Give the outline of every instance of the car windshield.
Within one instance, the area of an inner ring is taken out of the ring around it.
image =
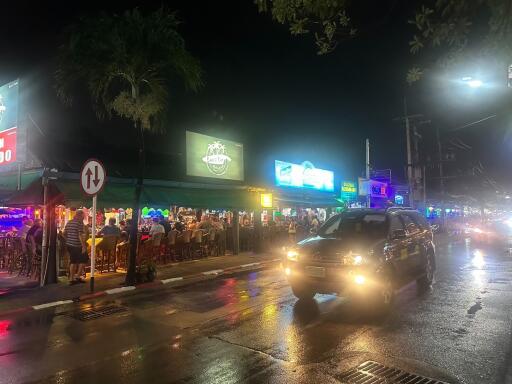
[[[346,213],[331,218],[322,226],[319,232],[320,236],[328,238],[338,238],[361,237],[375,238],[386,237],[388,230],[388,226],[385,214],[375,213]]]

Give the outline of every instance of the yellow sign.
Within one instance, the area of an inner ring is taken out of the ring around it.
[[[356,193],[357,191],[355,183],[351,182],[346,182],[346,181],[342,183],[342,192],[347,193]]]
[[[261,207],[264,208],[272,208],[273,206],[273,197],[272,193],[262,193],[261,196]]]

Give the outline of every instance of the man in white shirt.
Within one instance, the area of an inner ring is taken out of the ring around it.
[[[164,234],[165,232],[165,228],[159,223],[159,219],[157,218],[153,218],[153,223],[150,229],[149,234],[151,236],[152,236],[159,233]]]

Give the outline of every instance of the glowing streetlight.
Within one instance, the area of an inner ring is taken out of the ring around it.
[[[472,78],[472,77],[469,76],[461,78],[463,79],[461,80],[470,87],[473,88],[478,88],[482,86],[483,84],[483,82],[481,80]]]

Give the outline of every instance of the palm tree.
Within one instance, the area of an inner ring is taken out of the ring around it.
[[[139,135],[139,166],[133,206],[133,224],[130,236],[130,261],[126,280],[126,284],[133,284],[135,279],[135,266],[137,242],[137,228],[140,197],[142,193],[145,165],[144,131],[155,130],[168,104],[167,98],[169,91],[176,80],[182,81],[187,89],[197,91],[202,85],[202,72],[198,61],[186,50],[183,38],[177,31],[179,23],[174,14],[163,7],[156,11],[146,14],[141,13],[137,8],[113,15],[103,13],[99,16],[81,19],[80,22],[70,27],[65,44],[60,49],[58,60],[58,69],[55,74],[57,95],[65,103],[69,105],[74,101],[72,96],[80,87],[84,87],[91,98],[93,107],[99,118],[108,118],[115,114],[130,121]]]

